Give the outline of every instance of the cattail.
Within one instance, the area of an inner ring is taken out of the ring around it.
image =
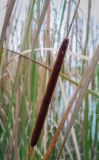
[[[69,39],[67,38],[65,39],[64,39],[59,49],[59,51],[55,62],[50,76],[47,86],[45,94],[41,104],[40,110],[37,117],[34,129],[32,134],[31,141],[31,146],[34,147],[37,143],[39,139],[43,125],[45,121],[49,106],[54,90],[56,85],[59,74],[62,66],[65,54],[66,53],[69,41]]]

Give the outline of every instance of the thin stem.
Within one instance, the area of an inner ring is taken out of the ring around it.
[[[52,71],[52,68],[51,67],[47,65],[37,61],[37,60],[34,59],[21,54],[22,53],[19,53],[15,51],[8,49],[6,49],[10,52],[15,53],[15,54],[24,58],[33,62],[34,63],[35,63],[41,66],[50,71]],[[68,81],[74,85],[77,86],[80,84],[74,80],[67,77],[67,76],[60,72],[60,76],[64,79]],[[98,99],[99,97],[99,93],[97,93],[90,89],[87,89],[87,92]]]
[[[72,19],[68,32],[66,37],[68,38],[69,34],[71,30],[71,28],[73,24],[77,11],[79,6],[80,0],[79,0],[77,5],[76,8],[75,12]]]

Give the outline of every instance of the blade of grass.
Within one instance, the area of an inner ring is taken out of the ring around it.
[[[21,53],[16,52],[9,49],[7,50],[11,52],[12,52],[18,55],[19,56],[20,56],[26,59],[31,61],[32,62],[37,64],[49,70],[50,71],[52,71],[52,68],[49,66],[43,63],[39,62],[36,60],[32,58],[28,57],[24,55],[23,56],[23,52]],[[79,83],[74,80],[69,78],[64,74],[60,73],[60,75],[63,79],[67,80],[71,83],[76,86],[78,86]],[[89,93],[93,96],[97,98],[99,98],[99,93],[92,91],[94,90],[88,89],[87,90],[88,94]],[[30,53],[30,50],[29,51]],[[24,51],[24,53],[25,53],[25,52]]]
[[[98,62],[99,58],[99,46],[98,46],[89,64],[85,73],[83,77],[84,77],[82,84],[82,86],[79,90],[79,95],[76,100],[75,103],[74,107],[74,111],[73,112],[69,123],[67,128],[63,142],[61,146],[58,154],[56,159],[58,160],[61,154],[63,148],[69,135],[71,129],[75,120],[76,116],[78,112],[82,102],[85,94],[87,90],[88,85],[90,81],[95,68]]]
[[[23,40],[22,45],[21,49],[22,48],[23,49],[27,48],[29,41],[28,43],[29,39],[26,37],[29,37],[29,33],[32,22],[33,16],[33,11],[35,3],[35,0],[33,0],[32,2],[31,0],[28,11],[27,20],[26,19],[27,22],[24,34],[23,38],[22,42]]]
[[[89,124],[88,116],[89,112],[89,106],[88,99],[88,95],[86,92],[85,99],[85,104],[84,117],[84,150],[85,154],[84,152],[85,157],[84,155],[85,160],[89,159],[89,150],[90,146],[89,148],[88,138],[88,134],[89,126],[88,128]]]
[[[9,5],[8,5],[6,13],[4,22],[3,27],[1,34],[0,41],[0,62],[1,64],[2,54],[3,49],[2,46],[3,48],[3,43],[5,36],[7,28],[11,15],[11,14],[13,10],[14,5],[16,0],[10,0]]]
[[[38,21],[38,25],[35,33],[32,45],[32,48],[31,53],[33,53],[33,52],[36,47],[37,42],[40,31],[45,17],[47,11],[50,1],[51,0],[45,0],[44,3],[41,14]]]
[[[64,17],[65,10],[66,6],[66,0],[63,1],[62,11],[60,19],[59,30],[59,36],[60,38],[60,33],[62,25],[62,24]]]

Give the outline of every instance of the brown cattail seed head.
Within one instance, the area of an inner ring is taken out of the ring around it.
[[[41,104],[40,110],[37,117],[34,129],[32,134],[31,141],[31,145],[32,147],[36,145],[39,139],[43,125],[45,121],[49,106],[54,90],[56,85],[59,74],[62,66],[65,54],[66,53],[69,41],[69,39],[64,39],[59,49],[59,51],[53,67],[49,80],[47,86],[45,94]]]

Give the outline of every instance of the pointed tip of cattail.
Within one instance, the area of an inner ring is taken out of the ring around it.
[[[65,45],[68,45],[69,41],[69,38],[66,38],[62,41],[64,41]]]

